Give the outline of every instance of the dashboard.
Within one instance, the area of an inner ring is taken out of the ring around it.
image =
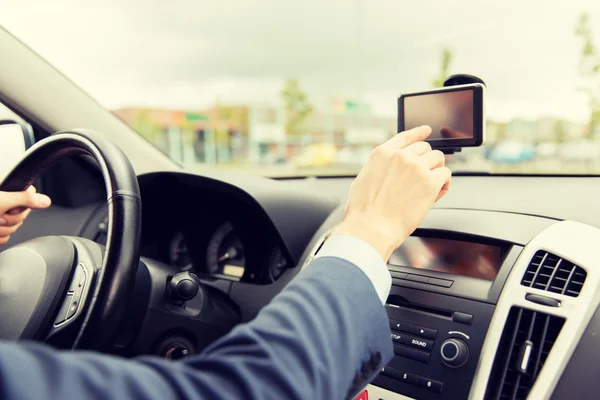
[[[597,203],[588,191],[600,182],[600,178],[454,177],[452,191],[430,211],[413,235],[391,257],[388,264],[393,284],[386,306],[395,356],[360,396],[387,400],[410,399],[588,398],[596,380],[593,368],[600,356],[597,334],[600,330],[600,260],[594,251],[600,240],[600,213],[593,212]],[[216,173],[205,176],[181,172],[158,172],[139,176],[143,205],[142,260],[152,292],[137,333],[125,332],[117,343],[131,355],[151,353],[167,357],[197,352],[241,322],[252,320],[312,259],[332,229],[343,217],[343,203],[352,179],[287,180],[283,181]],[[70,210],[56,206],[44,213],[33,212],[28,223],[12,238],[14,244],[40,234],[39,227],[51,227],[63,234],[76,234],[102,243],[106,238],[106,206],[100,203]],[[204,291],[184,309],[165,300],[171,278],[182,272],[192,272],[199,277]]]

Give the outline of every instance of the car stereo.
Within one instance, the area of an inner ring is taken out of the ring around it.
[[[395,356],[381,371],[372,384],[415,399],[467,399],[485,337],[502,287],[522,247],[498,240],[463,235],[445,236],[439,233],[421,232],[423,236],[411,236],[392,256],[388,264],[393,283],[386,305]]]

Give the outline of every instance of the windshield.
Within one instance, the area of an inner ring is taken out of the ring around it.
[[[396,134],[398,95],[440,86],[447,76],[461,72],[475,75],[486,81],[487,139],[483,147],[465,149],[451,157],[448,164],[454,171],[525,174],[600,174],[600,2],[596,0],[547,1],[415,0],[319,0],[121,1],[82,2],[77,0],[35,1],[4,0],[0,23],[175,161],[194,169],[206,165],[270,176],[356,175],[373,147]]]

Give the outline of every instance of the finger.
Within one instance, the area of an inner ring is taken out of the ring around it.
[[[29,210],[29,208],[21,207],[17,207],[8,211],[7,214],[12,215],[16,215],[20,214],[25,211],[28,210]]]
[[[3,215],[0,215],[0,226],[12,226],[17,224],[25,220],[30,213],[32,209],[24,209],[26,210],[22,212],[17,214],[11,214],[10,212]]]
[[[51,203],[51,201],[49,197],[45,195],[36,193],[34,189],[28,189],[27,191],[15,192],[4,192],[2,195],[2,202],[5,208],[5,211],[19,207],[41,209],[49,207]]]
[[[27,207],[17,207],[8,211],[7,213],[11,215],[15,215],[20,214],[28,209]],[[37,193],[36,187],[32,185],[28,187],[25,192],[30,193]]]
[[[429,151],[421,155],[419,159],[429,168],[433,170],[433,169],[443,167],[445,166],[445,156],[442,151],[436,150],[432,150],[434,151]]]
[[[451,177],[452,174],[450,169],[446,167],[440,167],[442,168],[437,168],[431,171],[432,175],[433,175],[436,182],[439,186],[440,190],[435,202],[439,201],[448,191],[450,187]]]
[[[11,236],[0,236],[0,245],[6,244],[9,241],[10,237]]]
[[[21,222],[17,224],[12,226],[0,227],[0,237],[4,237],[9,236],[15,232],[22,226],[23,222]]]
[[[404,148],[402,151],[415,156],[420,156],[428,152],[431,152],[431,146],[430,144],[426,142],[421,141],[412,144]]]
[[[432,132],[431,127],[424,125],[397,134],[382,145],[397,149],[401,149],[406,147],[413,143],[425,140]]]

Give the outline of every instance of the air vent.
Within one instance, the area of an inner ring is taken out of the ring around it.
[[[540,250],[535,253],[522,279],[521,284],[525,286],[574,297],[578,296],[582,288],[586,278],[586,271],[570,262],[550,253]]]
[[[503,331],[494,362],[487,389],[485,399],[526,399],[548,356],[564,324],[565,319],[526,309],[514,307],[510,311],[506,324]]]

